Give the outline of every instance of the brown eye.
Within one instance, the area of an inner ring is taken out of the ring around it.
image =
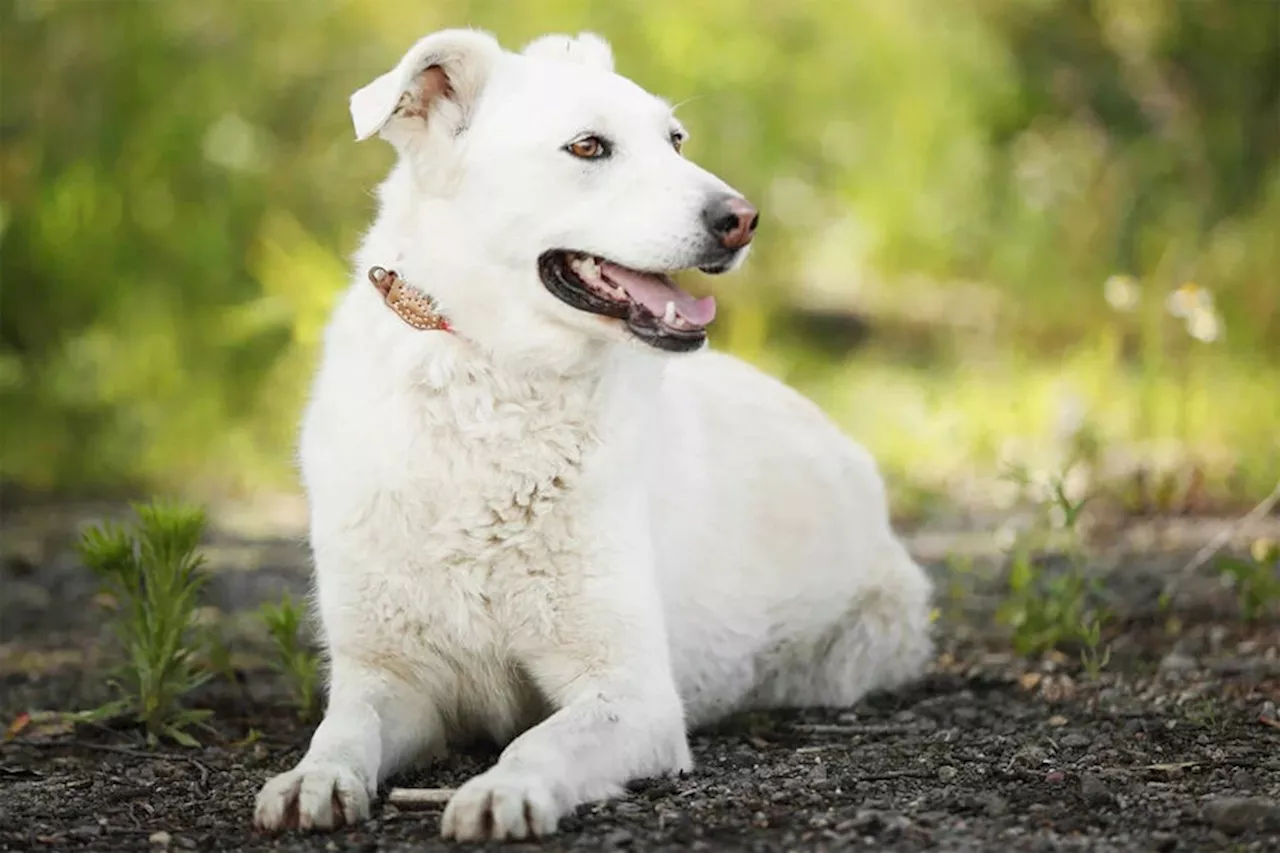
[[[683,135],[674,132],[671,137],[671,142],[672,146],[677,153],[681,152],[684,139]]]
[[[609,148],[603,140],[596,136],[586,136],[572,142],[566,147],[567,151],[577,158],[588,160],[600,159],[608,156]]]

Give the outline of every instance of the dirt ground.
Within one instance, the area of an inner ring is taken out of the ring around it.
[[[992,617],[1000,577],[980,570],[949,577],[940,559],[951,539],[935,536],[912,540],[939,579],[939,656],[929,676],[901,694],[875,696],[852,708],[748,715],[692,737],[697,768],[685,777],[639,783],[626,798],[582,808],[546,843],[503,847],[534,850],[783,850],[1110,851],[1280,850],[1280,623],[1241,626],[1230,592],[1207,570],[1185,581],[1165,609],[1156,604],[1169,573],[1186,564],[1193,542],[1133,536],[1097,561],[1117,615],[1108,632],[1113,660],[1095,682],[1064,656],[1025,661],[1011,655]],[[249,825],[254,795],[263,780],[298,759],[311,730],[295,720],[278,679],[251,652],[234,658],[238,679],[206,687],[196,702],[217,712],[200,749],[147,748],[135,734],[115,729],[50,725],[40,717],[0,744],[0,850],[434,850],[452,847],[437,840],[440,807],[405,812],[380,801],[370,822],[330,835],[260,836]],[[108,695],[103,681],[105,612],[95,602],[94,587],[67,547],[69,532],[96,509],[47,512],[4,515],[0,590],[0,729],[24,712],[86,708]],[[222,624],[239,649],[261,649],[262,634],[251,615],[258,602],[305,589],[306,554],[296,530],[255,512],[235,520],[221,519],[210,542],[209,618]],[[453,787],[494,760],[480,751],[392,781],[397,785]]]

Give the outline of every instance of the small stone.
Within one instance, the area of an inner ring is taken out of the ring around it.
[[[607,848],[613,848],[627,846],[631,844],[634,838],[631,832],[624,829],[620,829],[612,832],[607,835],[604,840],[604,846]]]
[[[989,817],[996,818],[1003,816],[1008,812],[1008,803],[1006,799],[995,794],[991,794],[981,798],[981,803],[984,811]]]
[[[1060,715],[1052,715],[1047,722],[1052,727],[1060,727],[1065,726],[1068,722],[1067,717]]]
[[[938,779],[944,782],[953,780],[958,775],[958,771],[955,767],[948,765],[944,765],[938,768],[937,773]]]
[[[1214,828],[1229,835],[1236,835],[1251,831],[1271,831],[1280,830],[1280,803],[1270,799],[1258,797],[1217,797],[1207,801],[1202,810],[1202,819]]]
[[[150,844],[154,846],[167,848],[171,845],[172,838],[169,832],[161,830],[150,835],[148,840]]]
[[[1091,805],[1100,806],[1110,804],[1113,798],[1110,792],[1098,776],[1092,773],[1084,773],[1081,778],[1081,794],[1084,800]]]
[[[1231,783],[1234,788],[1243,791],[1250,791],[1253,787],[1253,779],[1246,769],[1240,768],[1235,771],[1231,778]]]
[[[1160,670],[1166,672],[1184,673],[1194,670],[1198,667],[1197,661],[1193,658],[1187,655],[1177,652],[1171,652],[1162,659],[1159,665]]]
[[[1259,711],[1258,716],[1260,721],[1269,722],[1276,722],[1278,718],[1277,706],[1273,701],[1269,700],[1264,701]]]
[[[1045,781],[1050,784],[1057,784],[1062,783],[1065,779],[1065,774],[1059,770],[1052,770],[1047,773],[1045,777]]]
[[[868,810],[860,811],[855,817],[855,822],[854,827],[866,836],[872,836],[877,835],[883,831],[886,825],[885,819],[879,812]]]
[[[1083,748],[1088,746],[1092,743],[1092,739],[1086,735],[1079,733],[1070,733],[1062,737],[1061,742],[1062,745],[1069,748]]]

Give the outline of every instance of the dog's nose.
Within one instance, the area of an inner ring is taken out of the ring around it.
[[[725,194],[714,197],[703,210],[703,220],[707,228],[716,238],[722,247],[729,249],[739,249],[750,243],[759,220],[759,214],[756,208],[740,196]]]

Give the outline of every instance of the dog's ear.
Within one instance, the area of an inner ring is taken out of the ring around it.
[[[611,48],[608,42],[597,34],[584,32],[575,37],[557,34],[543,36],[530,43],[523,49],[522,54],[529,57],[567,61],[598,68],[608,71],[614,71],[614,62]]]
[[[425,37],[412,46],[396,66],[353,94],[349,104],[357,140],[364,140],[382,131],[393,119],[402,118],[423,122],[427,120],[445,122],[459,128],[464,125],[502,51],[496,39],[482,31],[463,29],[441,31]]]

